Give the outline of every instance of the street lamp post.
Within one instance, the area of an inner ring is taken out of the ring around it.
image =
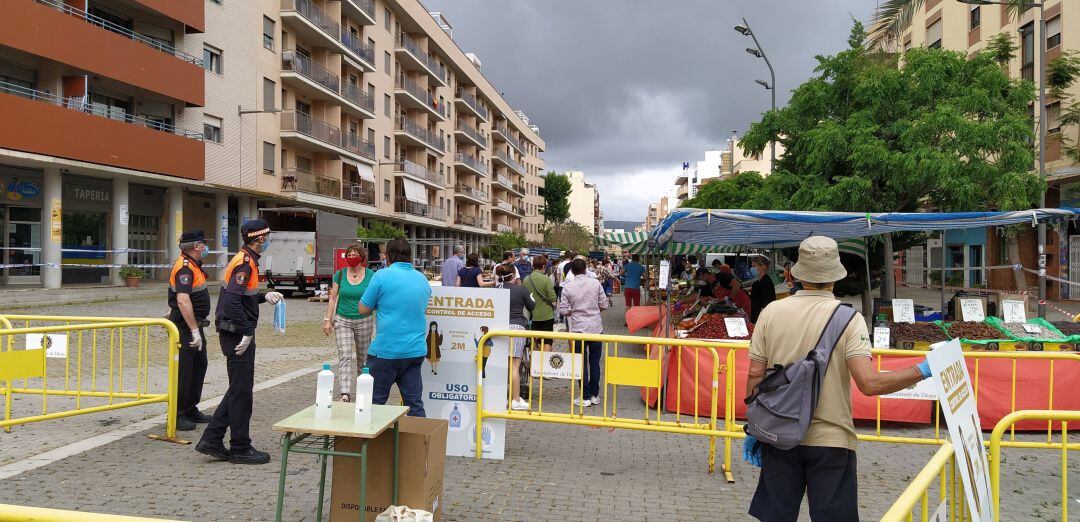
[[[776,107],[776,83],[774,70],[771,64],[746,19],[742,18],[742,24],[735,26],[735,30],[741,34],[750,36],[755,44],[755,48],[746,48],[746,52],[756,57],[762,58],[765,62],[770,72],[770,82],[765,82],[757,79],[756,82],[764,86],[767,90],[771,91],[771,108],[775,113]],[[775,149],[775,142],[770,142],[770,174],[774,171],[776,158]]]
[[[1045,154],[1047,127],[1045,96],[1046,72],[1046,44],[1044,3],[1025,3],[1025,7],[1039,7],[1039,30],[1037,36],[1039,43],[1039,74],[1038,117],[1039,121],[1038,144],[1039,179],[1044,184],[1046,180],[1046,169]],[[1041,221],[1038,225],[1038,315],[1043,319],[1046,315],[1046,252],[1047,232],[1045,223]],[[1013,5],[1009,2],[984,0],[957,0],[961,3],[972,5]],[[1044,208],[1046,204],[1045,197],[1046,191],[1044,187],[1039,193],[1039,208]]]

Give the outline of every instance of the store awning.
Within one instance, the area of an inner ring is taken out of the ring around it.
[[[678,242],[669,242],[659,253],[657,248],[650,248],[648,234],[644,232],[631,232],[627,233],[607,233],[596,237],[597,244],[603,246],[615,245],[632,254],[661,253],[665,255],[684,255],[710,253],[736,254],[762,250],[764,247],[749,247],[741,245],[717,245],[711,246],[698,244]],[[867,249],[865,239],[858,239],[838,240],[839,251],[865,258]],[[779,248],[789,246],[797,246],[797,242],[774,245]]]
[[[404,194],[405,199],[412,202],[426,205],[428,203],[427,190],[423,184],[410,179],[402,178],[401,180],[403,184]]]
[[[372,183],[375,183],[375,179],[372,167],[369,165],[358,162],[344,157],[339,157],[343,163],[356,169],[359,176],[362,180]]]

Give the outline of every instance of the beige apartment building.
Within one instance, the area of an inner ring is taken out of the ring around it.
[[[450,245],[463,242],[474,252],[495,232],[518,232],[535,241],[542,240],[539,190],[544,163],[540,156],[545,146],[538,129],[513,110],[481,72],[479,59],[462,51],[452,39],[450,25],[441,15],[428,13],[418,0],[206,0],[205,32],[184,38],[185,50],[217,65],[207,67],[204,108],[186,111],[180,121],[188,127],[202,125],[206,133],[205,185],[240,195],[239,215],[253,215],[257,207],[305,206],[356,216],[364,223],[378,219],[402,227],[417,246],[417,259],[422,262],[444,258]]]
[[[580,171],[569,171],[565,173],[570,183],[571,190],[568,200],[570,211],[569,220],[582,226],[595,235],[601,234],[603,230],[603,218],[600,206],[600,195],[595,183],[586,180],[584,172]]]

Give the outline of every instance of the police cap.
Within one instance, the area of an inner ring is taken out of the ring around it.
[[[179,240],[179,243],[205,242],[205,233],[201,230],[194,230],[190,231],[187,231],[182,234]]]
[[[267,222],[262,219],[253,219],[243,224],[241,228],[241,235],[245,243],[250,243],[261,237],[270,234],[270,228]]]

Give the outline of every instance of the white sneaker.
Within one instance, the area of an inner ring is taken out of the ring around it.
[[[516,399],[511,402],[511,409],[517,411],[524,411],[529,409],[529,403],[523,399]]]
[[[590,400],[593,405],[597,405],[601,404],[600,398],[597,396],[598,397],[594,397]]]
[[[575,406],[586,407],[590,406],[593,404],[591,400],[592,399],[575,399],[574,398],[573,403]]]

